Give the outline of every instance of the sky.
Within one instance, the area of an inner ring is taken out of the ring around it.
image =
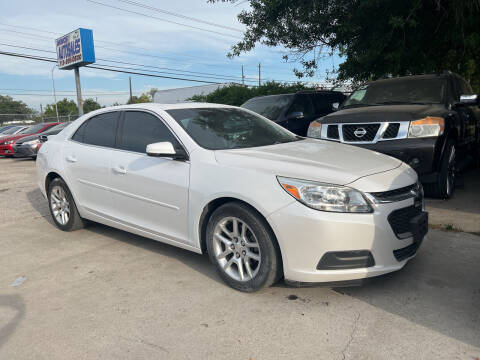
[[[230,59],[226,56],[231,46],[241,39],[244,27],[237,19],[238,12],[248,8],[248,0],[235,3],[209,3],[205,0],[178,0],[174,1],[136,0],[80,0],[74,1],[42,0],[2,1],[0,16],[0,51],[26,54],[56,59],[54,39],[81,27],[93,30],[97,64],[133,68],[137,71],[176,77],[217,82],[241,82],[241,68],[243,64],[247,84],[254,85],[258,83],[258,64],[261,63],[261,80],[293,81],[297,80],[292,70],[300,64],[287,63],[281,58],[286,49],[258,46],[249,53]],[[74,71],[60,70],[51,63],[0,55],[0,95],[9,95],[37,110],[42,106],[53,103],[52,78],[52,68],[58,100],[63,98],[76,99]],[[94,98],[103,106],[127,102],[129,94],[129,75],[85,68],[80,69],[83,98]],[[202,85],[197,82],[131,75],[134,96],[153,88],[166,89]],[[325,71],[337,66],[340,59],[335,56],[323,59],[316,76],[308,81],[323,82]]]

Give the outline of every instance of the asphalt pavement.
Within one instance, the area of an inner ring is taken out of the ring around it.
[[[331,289],[322,287],[292,288],[282,282],[259,293],[244,294],[227,287],[216,274],[206,257],[98,224],[70,233],[61,232],[52,224],[46,203],[36,186],[35,168],[33,160],[0,159],[0,359],[298,359],[476,359],[480,357],[480,237],[469,233],[431,230],[415,258],[401,271],[378,278],[361,287]]]

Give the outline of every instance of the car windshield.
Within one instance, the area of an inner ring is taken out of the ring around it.
[[[36,124],[38,125],[33,125],[25,129],[18,133],[19,134],[34,134],[41,130],[41,129],[45,127],[45,124]]]
[[[395,79],[384,81],[374,82],[365,86],[361,87],[352,93],[348,99],[343,103],[343,108],[348,107],[376,105],[393,104],[430,104],[434,103],[439,104],[443,102],[446,84],[445,79],[438,78],[436,79],[417,79],[412,78],[408,79]]]
[[[261,97],[254,98],[249,100],[240,106],[242,107],[255,112],[262,115],[271,120],[276,120],[279,116],[284,108],[289,105],[294,95],[292,93],[287,95],[276,95]]]
[[[6,135],[13,134],[17,131],[18,131],[20,127],[16,126],[15,127],[9,128],[0,134],[2,135]]]
[[[262,117],[244,110],[236,108],[194,108],[190,109],[181,109],[167,110],[167,113],[172,116],[199,145],[210,150],[216,150],[246,148],[270,145],[295,141],[302,139],[270,121]]]

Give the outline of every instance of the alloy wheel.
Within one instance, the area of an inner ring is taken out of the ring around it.
[[[50,204],[52,211],[54,217],[57,222],[62,225],[66,225],[70,218],[70,204],[65,191],[61,186],[54,186],[51,191],[50,196]]]
[[[233,279],[238,281],[245,282],[254,278],[257,274],[260,268],[261,260],[261,254],[259,245],[256,236],[248,225],[240,219],[235,217],[227,217],[222,219],[216,224],[213,235],[213,247],[215,259],[226,274]]]

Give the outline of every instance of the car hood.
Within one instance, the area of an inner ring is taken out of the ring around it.
[[[305,139],[300,141],[261,147],[243,149],[221,150],[215,151],[215,156],[218,163],[223,166],[240,167],[257,171],[268,172],[275,175],[311,180],[342,185],[348,184],[362,177],[395,169],[402,164],[400,160],[372,151],[348,145],[313,139]]]
[[[31,135],[28,135],[22,136],[22,138],[16,142],[16,144],[20,144],[25,142],[33,140],[38,139],[39,135],[40,134],[35,134]]]
[[[416,104],[406,104],[404,105],[389,105],[373,106],[350,108],[342,109],[326,116],[319,122],[326,123],[351,123],[368,122],[391,121],[409,121],[416,120],[428,116],[443,116],[448,112],[444,105],[438,104],[428,104],[424,105]]]
[[[24,134],[20,135],[8,136],[0,138],[0,141],[3,142],[13,140],[17,140],[24,137],[30,136],[32,134]]]

